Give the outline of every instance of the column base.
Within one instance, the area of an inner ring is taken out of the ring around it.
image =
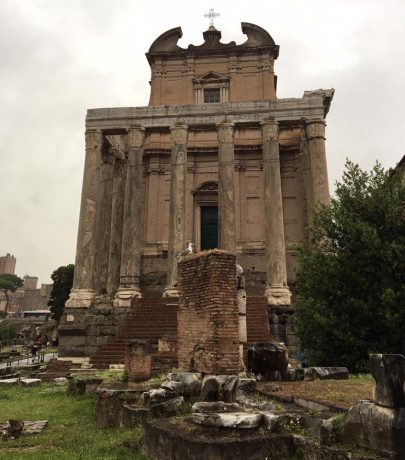
[[[166,287],[163,292],[162,298],[172,298],[179,297],[179,290],[173,287]]]
[[[291,292],[288,286],[269,286],[266,288],[265,295],[269,305],[291,305]]]
[[[66,302],[65,307],[68,308],[89,308],[91,305],[96,292],[90,289],[73,289],[70,293],[69,298]]]
[[[137,287],[126,288],[124,287],[120,287],[117,291],[113,302],[113,306],[116,307],[131,307],[133,298],[141,298],[142,296],[140,289]]]

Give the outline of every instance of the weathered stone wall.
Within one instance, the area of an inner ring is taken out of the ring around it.
[[[238,313],[237,298],[236,256],[217,250],[213,250],[188,256],[179,262],[178,268],[180,292],[178,316],[178,354],[179,368],[183,371],[195,371],[213,374],[233,374],[238,372],[239,356]]]
[[[113,307],[111,301],[107,302],[97,298],[89,308],[65,308],[58,330],[59,336],[59,357],[89,356],[95,352],[99,346],[112,340],[117,333],[119,328],[125,319],[128,312],[128,308]]]

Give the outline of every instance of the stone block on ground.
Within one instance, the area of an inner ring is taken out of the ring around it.
[[[314,380],[321,379],[319,380],[336,379],[338,380],[343,379],[348,379],[349,373],[348,369],[345,367],[312,367],[304,369],[304,380]]]
[[[171,399],[172,395],[173,395],[172,391],[162,388],[158,389],[153,389],[142,393],[141,399],[144,405],[149,406],[151,406],[157,404],[166,400]]]
[[[376,404],[389,407],[405,407],[405,357],[400,354],[370,354],[369,358],[370,362],[371,371],[376,382],[373,395],[373,400]]]
[[[164,417],[173,416],[179,414],[181,410],[184,403],[184,399],[182,396],[172,399],[150,406],[150,412],[153,417]]]
[[[58,377],[53,380],[56,385],[64,385],[68,383],[68,379],[64,377]]]
[[[401,459],[405,458],[405,408],[394,408],[384,407],[367,400],[363,400],[351,408],[348,413],[344,423],[343,434],[343,440],[367,449],[371,449],[382,452],[386,454],[393,454],[396,458]]]
[[[9,386],[18,385],[19,383],[19,378],[7,378],[9,379],[4,379],[0,380],[0,386]]]
[[[186,396],[196,396],[200,394],[202,382],[202,378],[200,373],[186,372],[178,372],[176,373],[169,373],[167,376],[168,381],[177,382],[182,383],[184,387],[183,394]]]
[[[20,380],[20,384],[23,386],[29,387],[33,386],[37,386],[41,385],[42,381],[41,379],[33,378],[29,379],[22,379]]]
[[[287,370],[288,362],[288,351],[286,346],[282,343],[257,343],[248,350],[248,370],[256,374],[260,374],[266,378],[277,372],[284,372]]]
[[[208,376],[203,379],[200,395],[198,399],[201,401],[211,402],[219,400],[219,384],[217,380],[214,376]]]
[[[220,428],[234,428],[247,429],[256,428],[260,426],[262,422],[262,414],[239,412],[233,412],[231,413],[194,413],[192,416],[193,421],[198,424]]]

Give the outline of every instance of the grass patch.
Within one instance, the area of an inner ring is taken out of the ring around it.
[[[274,382],[267,383],[265,382],[258,384],[258,389],[269,396],[276,396],[289,397],[291,396],[305,398],[347,409],[355,404],[361,399],[372,399],[372,390],[375,382],[370,374],[362,374],[353,376],[345,380],[322,380],[306,381],[284,382],[276,382],[280,389],[276,392],[272,392],[269,388]]]
[[[72,398],[66,395],[66,388],[43,384],[40,388],[36,387],[31,388],[15,387],[0,390],[0,421],[5,421],[11,418],[30,420],[48,420],[48,425],[41,434],[27,436],[23,436],[16,440],[0,441],[0,459],[30,459],[34,460],[62,459],[95,459],[99,460],[126,459],[144,460],[146,458],[140,454],[139,447],[143,434],[140,426],[130,429],[101,429],[96,426],[94,417],[95,395],[89,394]]]

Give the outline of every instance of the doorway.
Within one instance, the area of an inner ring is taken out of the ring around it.
[[[218,248],[218,206],[201,206],[201,220],[200,218],[201,225],[200,229],[201,241],[201,250],[205,250]]]

